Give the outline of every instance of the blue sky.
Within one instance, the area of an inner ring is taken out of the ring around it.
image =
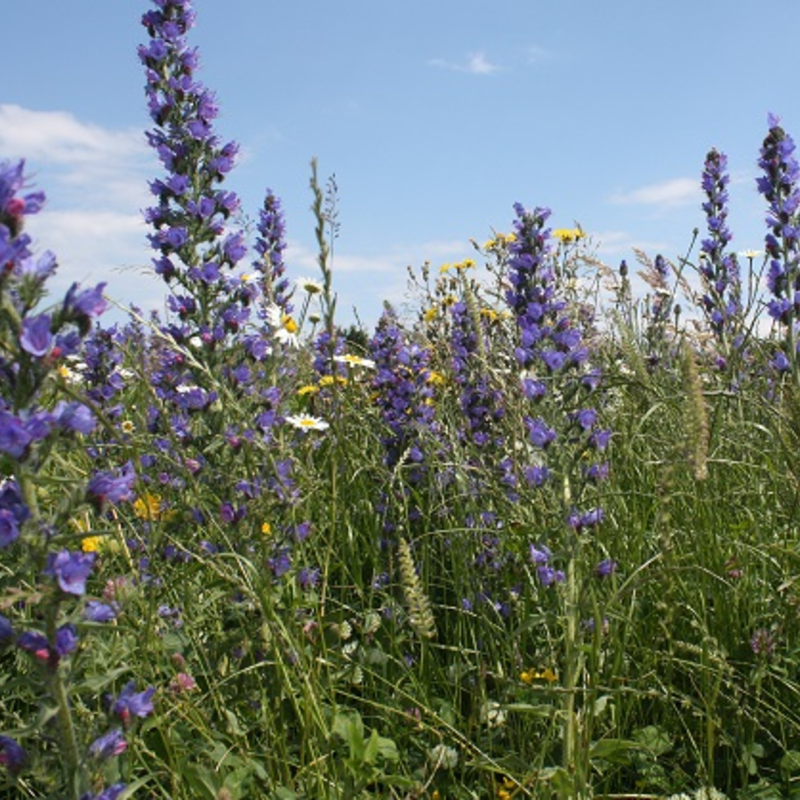
[[[768,6],[754,0],[609,0],[605,2],[541,0],[283,0],[194,0],[198,18],[190,39],[201,53],[200,79],[216,93],[221,109],[217,133],[241,144],[241,160],[224,185],[240,194],[246,213],[256,215],[268,186],[283,199],[290,244],[286,259],[291,277],[317,277],[308,163],[316,156],[321,179],[337,177],[341,229],[332,261],[342,323],[349,321],[354,305],[365,323],[374,323],[384,298],[403,304],[407,265],[438,264],[474,255],[468,239],[484,240],[511,227],[514,202],[551,207],[554,227],[580,225],[591,235],[599,257],[614,267],[636,247],[675,260],[687,250],[694,227],[704,228],[699,181],[706,152],[714,146],[727,154],[732,178],[730,219],[736,250],[761,247],[764,203],[754,190],[758,155],[770,112],[776,113],[789,133],[800,137],[799,56],[786,32],[800,30],[800,2],[775,0]],[[151,6],[144,0],[47,0],[2,2],[6,73],[0,96],[0,158],[26,158],[29,173],[48,196],[48,208],[30,225],[38,248],[55,250],[61,263],[58,289],[73,281],[108,281],[107,293],[121,301],[158,308],[165,288],[145,271],[150,259],[140,212],[148,204],[147,181],[162,173],[142,134],[149,125],[136,46],[147,38],[139,17]]]

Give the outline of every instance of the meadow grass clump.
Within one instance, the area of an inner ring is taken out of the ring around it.
[[[127,323],[103,327],[104,286],[71,289],[53,304],[45,291],[56,256],[35,256],[23,223],[45,200],[25,184],[24,165],[0,162],[0,793],[18,798],[360,798],[796,797],[800,765],[798,449],[800,445],[800,391],[797,380],[796,172],[792,139],[772,117],[762,149],[759,188],[768,203],[767,276],[769,332],[760,323],[756,255],[737,257],[728,250],[726,157],[710,149],[701,176],[708,235],[679,259],[635,253],[649,291],[636,298],[626,262],[615,272],[597,261],[583,228],[549,230],[549,209],[515,204],[510,225],[462,261],[411,276],[417,305],[406,315],[387,305],[374,331],[338,325],[333,250],[339,229],[335,178],[321,187],[312,161],[312,207],[319,249],[320,278],[291,278],[280,198],[269,189],[259,213],[250,263],[237,197],[221,185],[232,175],[237,147],[215,137],[216,100],[197,79],[198,56],[187,38],[196,18],[189,0],[157,0],[142,19],[150,41],[140,49],[153,128],[147,135],[166,173],[150,184],[156,203],[147,212],[155,273],[171,290],[165,318],[131,309]]]

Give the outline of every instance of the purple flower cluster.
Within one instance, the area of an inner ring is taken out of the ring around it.
[[[732,236],[727,224],[728,183],[730,179],[726,171],[727,157],[714,148],[707,154],[701,183],[706,199],[702,206],[707,218],[708,236],[701,242],[701,258],[699,270],[703,280],[705,291],[700,300],[707,315],[711,329],[718,341],[727,345],[736,320],[741,313],[741,283],[739,267],[735,253],[725,252]]]
[[[267,190],[266,196],[259,215],[258,234],[254,247],[260,258],[252,264],[263,275],[262,284],[262,294],[267,301],[273,303],[285,314],[291,314],[293,309],[290,301],[292,293],[289,289],[289,282],[285,275],[286,266],[282,257],[286,246],[285,235],[285,221],[280,200],[271,190]]]
[[[544,375],[553,375],[572,367],[581,365],[589,354],[582,342],[582,334],[570,319],[566,301],[558,297],[549,241],[550,231],[545,226],[551,212],[546,207],[528,211],[520,204],[516,204],[515,237],[509,246],[508,278],[511,285],[506,294],[506,299],[515,317],[519,332],[519,340],[514,354],[521,367],[535,371],[541,369]]]
[[[146,211],[146,221],[155,228],[149,239],[158,255],[153,261],[156,272],[169,284],[177,283],[188,293],[174,296],[171,306],[183,323],[174,332],[184,336],[194,329],[218,340],[228,331],[237,332],[249,316],[248,306],[253,293],[239,281],[226,275],[246,254],[242,232],[226,232],[225,223],[239,208],[238,196],[216,187],[233,167],[238,148],[235,143],[222,144],[212,130],[218,109],[214,95],[194,77],[198,64],[198,52],[187,45],[186,35],[196,19],[189,0],[157,0],[157,8],[145,13],[142,20],[151,38],[149,44],[140,46],[139,56],[146,69],[146,91],[150,113],[157,127],[148,132],[148,139],[167,171],[166,177],[152,182],[150,190],[159,202]]]
[[[460,406],[466,420],[466,429],[461,436],[481,449],[493,445],[502,446],[502,439],[497,430],[497,424],[504,417],[503,394],[499,389],[492,387],[487,370],[486,360],[480,356],[490,346],[478,316],[473,314],[467,302],[456,302],[451,308],[452,326],[450,343],[453,373],[456,382],[460,388]]]
[[[384,462],[389,470],[394,470],[404,458],[412,467],[409,477],[414,482],[422,477],[425,457],[425,438],[436,429],[433,399],[434,393],[429,365],[431,352],[418,344],[408,342],[393,313],[386,311],[382,316],[370,345],[370,354],[375,363],[376,370],[372,385],[386,428],[383,443],[385,449]]]
[[[552,553],[550,549],[546,546],[541,544],[530,544],[529,551],[531,561],[536,568],[537,574],[541,582],[545,587],[564,582],[565,578],[565,574],[562,570],[556,569],[551,565]]]
[[[769,230],[765,237],[765,247],[769,260],[767,286],[773,296],[768,305],[769,315],[787,329],[783,352],[779,352],[773,364],[781,372],[797,364],[796,336],[797,323],[800,318],[800,190],[800,166],[795,156],[795,143],[779,124],[779,119],[769,115],[769,130],[761,149],[759,165],[764,174],[757,179],[757,188],[769,204],[766,221]]]
[[[531,212],[516,204],[515,238],[509,246],[509,288],[506,298],[516,320],[519,341],[514,355],[522,369],[521,394],[536,411],[523,417],[534,461],[520,470],[529,486],[538,487],[551,481],[555,470],[570,487],[574,501],[585,505],[593,486],[607,477],[610,468],[602,456],[611,438],[611,432],[603,427],[600,414],[587,400],[599,387],[599,372],[588,367],[588,349],[584,343],[580,309],[566,300],[553,265],[546,222],[550,213],[547,209],[538,208]],[[597,527],[604,519],[602,507],[564,508],[566,529],[578,536]],[[549,585],[563,581],[563,573],[551,566],[551,551],[544,545],[531,546],[530,554],[542,584]],[[576,548],[570,545],[566,550],[574,556]]]

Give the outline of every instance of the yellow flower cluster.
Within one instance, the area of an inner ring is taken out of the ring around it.
[[[165,511],[162,507],[162,501],[160,496],[146,492],[137,498],[133,505],[133,509],[136,516],[141,519],[152,520],[169,517],[173,515]]]
[[[485,242],[482,249],[486,251],[493,251],[505,249],[508,245],[516,240],[515,234],[511,233],[507,234],[499,233],[493,238]]]
[[[567,229],[563,228],[556,229],[552,231],[553,237],[559,240],[563,244],[567,244],[575,242],[585,237],[584,231],[580,227]]]
[[[452,264],[446,263],[441,266],[439,271],[442,274],[449,272],[450,270],[463,271],[470,269],[475,268],[475,261],[472,259],[467,259]]]
[[[538,681],[544,681],[548,683],[552,683],[557,682],[558,678],[554,671],[548,667],[547,667],[540,671],[530,670],[523,671],[520,675],[520,680],[527,685],[531,685]]]

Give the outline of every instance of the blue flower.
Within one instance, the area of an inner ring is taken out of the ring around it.
[[[89,747],[89,753],[95,758],[99,760],[104,760],[120,754],[127,749],[127,743],[121,729],[117,728],[103,735],[94,741]]]
[[[22,768],[27,758],[26,752],[18,742],[12,738],[4,735],[0,735],[0,763],[13,774],[18,773]]]
[[[51,331],[51,317],[45,313],[37,316],[24,319],[22,323],[20,338],[20,347],[26,352],[36,357],[43,357],[50,351],[53,341],[53,335]]]
[[[111,706],[111,712],[122,720],[123,724],[127,726],[132,716],[143,718],[154,712],[152,698],[155,693],[155,687],[149,687],[141,692],[135,692],[135,681],[129,681]]]
[[[63,548],[60,552],[49,554],[44,574],[55,578],[62,591],[79,596],[86,593],[86,581],[93,568],[97,555],[96,553],[71,552]]]

